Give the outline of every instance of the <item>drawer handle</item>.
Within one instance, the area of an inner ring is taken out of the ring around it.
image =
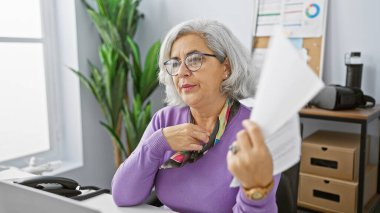
[[[325,160],[326,159],[311,158],[310,160],[310,164],[314,166],[318,166],[323,167],[334,169],[338,169],[338,163],[337,161]]]
[[[324,183],[329,184],[331,182],[328,180],[324,180]]]
[[[328,200],[338,202],[339,204],[340,200],[340,196],[338,194],[328,193],[330,192],[325,192],[317,190],[313,190],[313,196],[319,198]]]
[[[321,147],[322,151],[327,151],[329,149],[326,147]]]

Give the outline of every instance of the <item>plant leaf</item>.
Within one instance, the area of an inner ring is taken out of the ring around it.
[[[105,17],[106,17],[108,16],[106,8],[104,3],[103,0],[96,0],[99,14]]]
[[[136,132],[135,123],[133,119],[125,102],[124,103],[123,118],[125,126],[125,133],[127,138],[127,142],[129,150],[129,153],[131,153],[137,145],[135,144],[138,144]]]
[[[76,74],[79,78],[82,84],[91,91],[91,92],[95,97],[97,100],[101,100],[101,99],[98,95],[96,91],[96,87],[94,83],[94,82],[90,81],[92,80],[90,79],[85,76],[80,72],[72,68],[69,69]]]
[[[111,22],[109,18],[101,15],[92,10],[86,10],[89,15],[92,21],[95,25],[101,38],[103,42],[116,48],[122,49],[123,48],[122,41],[121,41],[119,33],[115,25]]]
[[[112,104],[113,108],[112,111],[114,112],[112,116],[114,121],[118,121],[122,109],[122,105],[124,98],[126,94],[126,77],[124,69],[124,66],[120,66],[117,70],[117,72],[114,81],[112,85]]]
[[[121,35],[125,35],[125,32],[123,26],[124,24],[123,19],[124,21],[124,17],[128,8],[128,2],[125,0],[121,0],[119,4],[119,11],[117,13],[116,22],[116,26]]]
[[[105,4],[107,9],[108,16],[112,23],[116,23],[118,9],[120,0],[106,0]]]
[[[133,61],[133,67],[130,68],[133,81],[134,94],[135,93],[140,93],[140,81],[142,73],[142,71],[140,61],[140,54],[139,49],[137,43],[133,41],[133,39],[129,36],[127,36],[127,44],[129,45]]]
[[[141,113],[142,103],[141,98],[139,94],[135,94],[135,95],[133,103],[133,117],[135,122],[139,121],[138,120],[139,114]]]
[[[100,122],[101,124],[107,131],[116,144],[120,150],[124,155],[125,156],[127,156],[127,154],[123,144],[122,143],[119,137],[112,127],[107,124],[103,122]]]
[[[140,80],[140,85],[139,83],[141,97],[143,100],[147,99],[157,86],[158,84],[157,76],[158,72],[158,58],[159,50],[161,45],[160,41],[156,41],[150,48],[147,54],[144,67],[144,71]]]
[[[93,7],[89,4],[88,4],[86,0],[81,0],[82,4],[84,4],[87,10],[90,10],[95,11]]]

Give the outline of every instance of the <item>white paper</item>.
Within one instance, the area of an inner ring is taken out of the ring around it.
[[[255,48],[252,55],[252,63],[251,65],[253,69],[256,73],[256,77],[260,77],[260,74],[263,68],[263,64],[264,64],[267,51],[267,49],[265,48]],[[298,53],[300,54],[303,61],[307,62],[309,57],[307,54],[307,50],[304,48],[297,49]],[[293,41],[292,44],[294,45]],[[291,39],[290,41],[292,41]]]
[[[259,3],[258,14],[257,23],[256,22],[253,24],[257,24],[257,32],[254,29],[254,36],[268,36],[272,35],[272,32],[275,26],[279,26],[281,24],[283,5],[283,0],[274,0],[264,1],[260,0]]]
[[[297,51],[292,45],[282,32],[280,28],[277,28],[276,32],[271,40],[258,85],[255,101],[255,106],[251,114],[251,119],[259,124],[261,128],[265,138],[269,137],[302,108],[313,97],[323,88],[324,84],[308,66]]]
[[[260,77],[255,98],[255,105],[252,110],[250,119],[258,124],[262,132],[273,159],[274,169],[273,174],[276,175],[289,168],[299,161],[300,157],[301,138],[299,130],[298,111],[323,88],[324,84],[309,67],[296,49],[285,36],[281,29],[277,28],[270,42],[267,54]],[[236,186],[236,180],[231,183],[231,186]]]

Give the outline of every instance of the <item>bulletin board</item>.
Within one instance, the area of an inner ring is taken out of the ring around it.
[[[256,5],[253,36],[252,46],[254,52],[256,48],[267,48],[270,38],[270,28],[266,26],[274,25],[274,21],[283,28],[291,38],[302,40],[302,48],[307,52],[307,63],[316,74],[321,78],[323,73],[323,64],[327,13],[328,0],[256,0]],[[312,21],[317,21],[316,26],[302,26],[302,23],[306,23],[310,20],[309,24],[312,25]],[[272,19],[277,15],[278,20]],[[288,27],[293,25],[297,27]],[[285,16],[289,13],[288,17]]]

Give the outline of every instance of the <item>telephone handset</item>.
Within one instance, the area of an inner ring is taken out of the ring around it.
[[[60,195],[67,197],[71,197],[80,195],[81,193],[79,184],[75,181],[71,179],[61,177],[47,176],[37,176],[39,177],[35,177],[24,179],[20,181],[15,181],[15,183],[31,187],[45,191]]]

